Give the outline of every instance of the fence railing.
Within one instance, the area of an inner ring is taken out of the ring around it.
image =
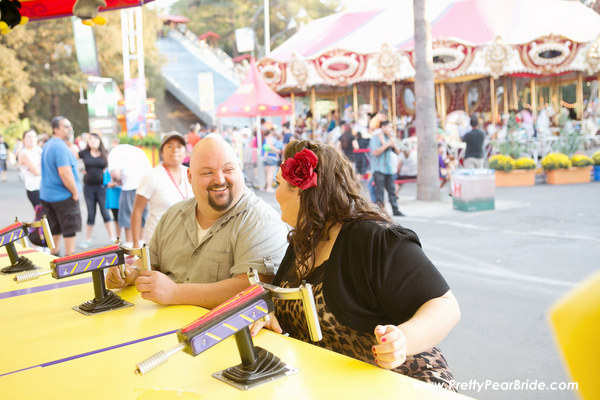
[[[235,73],[233,60],[230,56],[220,49],[211,47],[203,40],[199,40],[197,36],[189,30],[185,30],[185,34],[174,29],[169,32],[169,36],[177,40],[191,52],[196,55],[214,69],[218,71],[227,78],[237,85],[240,83],[238,78]]]

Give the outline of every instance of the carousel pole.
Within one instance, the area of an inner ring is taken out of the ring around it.
[[[374,96],[374,85],[371,81],[370,88],[370,104],[372,108],[371,112],[377,112],[375,111]]]
[[[314,140],[315,131],[316,125],[316,91],[314,86],[312,86],[311,89],[311,108],[312,118],[311,125],[312,123],[311,130],[311,139]]]
[[[338,124],[341,117],[340,112],[341,108],[339,106],[339,99],[338,95],[337,86],[334,86],[333,89],[334,92],[333,93],[335,105],[335,110],[337,111],[338,117]]]
[[[583,106],[584,108],[583,99],[583,76],[581,72],[577,72],[577,85],[576,89],[577,113],[577,117],[580,122],[583,116]]]
[[[554,121],[555,125],[558,125],[560,114],[559,90],[558,87],[558,78],[554,76],[552,84],[552,97],[551,95],[552,102],[555,112]]]
[[[468,94],[469,84],[465,82],[464,89],[465,87],[463,96],[464,98],[464,108],[467,115],[469,115],[469,109],[468,98]]]
[[[388,98],[387,96],[388,102],[388,121],[391,121],[392,119],[392,104],[391,93],[391,89],[389,93],[388,91]]]
[[[535,121],[537,118],[537,107],[536,90],[536,86],[535,79],[531,78],[530,82],[531,98],[531,107],[532,115]]]
[[[439,117],[441,114],[440,92],[440,88],[439,84],[435,84],[435,92],[436,102],[437,116]]]
[[[504,102],[503,113],[506,115],[508,115],[509,108],[508,105],[508,89],[507,78],[505,75],[503,78],[503,89],[504,87],[503,96],[503,104]]]
[[[353,108],[354,120],[356,121],[358,117],[358,104],[357,85],[355,84],[353,84]]]
[[[295,109],[295,95],[293,91],[290,94],[291,107],[292,113],[290,120],[290,132],[293,136],[295,133],[295,120],[296,116]]]
[[[491,122],[492,124],[496,124],[497,119],[496,112],[497,112],[496,105],[496,96],[495,85],[495,81],[493,77],[490,77],[490,98],[491,118]]]
[[[445,125],[446,113],[447,105],[446,107],[445,84],[440,82],[439,86],[440,102],[441,107],[440,112],[440,126],[444,129],[445,129]]]
[[[596,110],[600,110],[600,71],[597,75],[598,91],[598,96],[597,101],[598,103],[596,107]],[[597,112],[596,115],[598,115]],[[600,111],[596,111],[599,112],[600,112]]]
[[[378,110],[376,111],[382,110],[383,90],[383,88],[381,84],[378,88],[378,100],[379,98],[378,106]]]
[[[394,135],[397,136],[396,111],[397,106],[396,103],[397,103],[396,96],[396,82],[394,81],[391,86],[392,90],[391,89],[392,97],[392,123]]]
[[[518,110],[518,95],[517,91],[516,78],[513,77],[511,80],[512,80],[512,90],[513,108],[514,110]]]

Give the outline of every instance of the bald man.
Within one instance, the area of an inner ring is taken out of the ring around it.
[[[191,157],[188,177],[194,193],[194,197],[176,204],[167,210],[158,223],[149,245],[152,271],[140,271],[141,264],[139,259],[133,266],[126,265],[126,279],[122,279],[116,267],[109,269],[107,276],[107,286],[113,289],[135,284],[143,298],[162,304],[185,304],[212,308],[248,287],[249,282],[246,274],[250,267],[258,271],[262,282],[271,282],[286,251],[288,229],[274,209],[245,187],[242,170],[233,148],[220,137],[206,137],[195,146]]]

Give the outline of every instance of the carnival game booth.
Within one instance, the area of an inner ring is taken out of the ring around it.
[[[190,323],[209,319],[215,312],[192,306],[163,306],[143,299],[134,286],[117,290],[119,296],[132,306],[90,315],[74,311],[71,307],[90,297],[92,286],[96,289],[90,274],[76,274],[58,280],[44,275],[40,279],[17,283],[14,274],[0,276],[0,314],[2,318],[0,337],[5,345],[0,353],[0,384],[3,398],[14,400],[45,399],[273,399],[319,399],[384,397],[392,393],[400,397],[426,399],[463,399],[467,397],[441,389],[432,389],[411,378],[266,330],[251,339],[256,345],[266,349],[294,367],[295,374],[272,381],[267,380],[262,386],[240,390],[210,375],[240,363],[240,354],[233,336],[216,343],[213,330],[207,333],[211,348],[196,357],[180,354],[156,371],[146,375],[148,366],[157,367],[160,360],[151,359],[142,364],[147,357],[181,343],[175,333],[179,330],[191,337]],[[42,272],[53,264],[59,265],[59,259],[14,243],[18,254],[27,256]],[[234,327],[242,319],[239,312],[221,323]],[[0,267],[10,264],[6,248],[0,249]],[[260,318],[258,314],[254,317],[251,309],[247,317]],[[143,366],[142,376],[134,374]],[[200,337],[194,344],[203,345]],[[52,270],[59,275],[60,266]]]
[[[457,110],[486,113],[490,121],[498,121],[499,114],[518,107],[530,109],[534,117],[541,108],[551,103],[556,111],[561,106],[575,109],[580,117],[585,105],[598,95],[591,92],[590,81],[596,81],[600,72],[600,15],[578,2],[555,0],[467,0],[451,2],[438,1],[428,4],[428,15],[431,25],[438,114],[443,124],[448,113]],[[341,112],[345,103],[360,111],[360,104],[369,104],[372,110],[388,108],[390,117],[414,115],[414,51],[412,1],[388,1],[382,0],[313,21],[308,24],[259,63],[259,68],[266,82],[281,94],[309,97],[312,110],[320,100],[328,100]]]
[[[261,150],[262,146],[261,124],[260,123],[262,117],[281,116],[292,115],[292,105],[269,87],[262,78],[256,66],[254,59],[251,59],[247,74],[243,82],[234,93],[225,102],[218,106],[216,117],[255,118],[257,127],[256,138],[257,148]],[[244,166],[244,171],[247,177],[254,176],[255,170],[258,172],[258,184],[261,189],[264,184],[264,173],[262,153],[255,148],[248,147],[242,150],[243,154],[239,155]]]

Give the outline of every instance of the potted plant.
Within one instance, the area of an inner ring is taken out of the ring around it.
[[[595,153],[594,154],[592,158],[594,163],[594,178],[596,181],[600,181],[600,151],[599,151]]]
[[[590,173],[592,160],[587,156],[579,154],[574,155],[571,159],[566,155],[561,153],[549,153],[542,161],[542,168],[546,171],[547,183],[555,185],[565,184],[584,183],[590,182]]]
[[[160,161],[158,149],[162,141],[153,135],[147,135],[143,137],[139,135],[135,135],[130,137],[126,135],[119,135],[120,143],[123,144],[128,144],[140,148],[146,155],[154,168]]]
[[[495,174],[495,187],[533,186],[535,183],[535,171],[536,163],[531,159],[526,157],[522,157],[517,160],[505,155],[498,154],[491,157],[488,161],[488,166],[496,171]]]

